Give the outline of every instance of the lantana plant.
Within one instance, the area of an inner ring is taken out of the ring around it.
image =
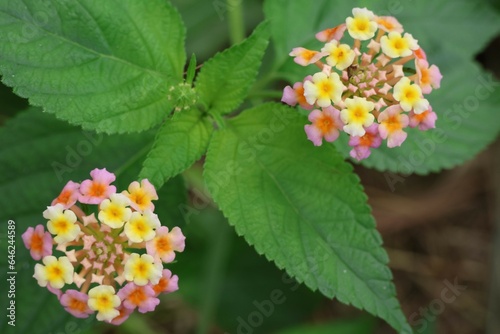
[[[162,266],[175,261],[175,252],[183,252],[185,245],[185,237],[177,226],[170,230],[161,224],[154,210],[153,200],[159,200],[155,188],[147,179],[132,182],[126,191],[117,192],[113,183],[117,177],[105,169],[95,169],[90,172],[91,178],[78,183],[69,181],[43,213],[43,217],[47,220],[46,229],[42,224],[29,228],[23,233],[22,238],[33,259],[42,262],[35,265],[34,276],[40,286],[55,294],[66,311],[78,318],[85,318],[97,312],[97,320],[104,321],[117,325],[125,321],[136,308],[141,313],[154,311],[159,302],[158,296],[162,293],[168,293],[178,290],[178,276]]]
[[[334,142],[342,130],[350,136],[349,145],[353,147],[350,153],[351,157],[358,160],[366,159],[371,155],[371,148],[378,148],[385,139],[389,148],[401,146],[408,136],[404,128],[415,127],[423,131],[434,128],[437,116],[424,96],[439,88],[442,77],[437,65],[430,65],[424,51],[410,33],[406,32],[396,18],[391,16],[377,16],[366,8],[353,8],[352,15],[344,23],[317,33],[316,38],[325,44],[319,51],[298,47],[289,53],[300,66],[316,65],[321,71],[305,77],[304,80],[284,89],[282,101],[292,106],[298,105],[306,110],[312,110],[309,114],[309,120],[312,124],[305,125],[305,131],[309,140],[316,146],[321,146],[323,141]],[[352,45],[341,42],[347,39],[352,40]]]
[[[159,311],[160,294],[176,291],[180,274],[193,289],[182,289],[177,293],[194,309],[201,304],[199,333],[209,330],[214,313],[228,315],[222,329],[234,334],[241,325],[249,332],[271,332],[284,317],[267,314],[257,328],[250,328],[262,303],[256,303],[256,292],[241,282],[256,277],[266,283],[277,281],[265,298],[276,301],[276,313],[298,306],[301,312],[306,309],[308,289],[378,317],[400,333],[412,333],[411,325],[397,298],[387,254],[362,185],[351,163],[378,170],[404,184],[401,174],[437,172],[466,162],[493,140],[500,130],[500,123],[494,121],[498,108],[499,85],[474,64],[472,59],[500,29],[498,17],[470,1],[423,0],[387,9],[384,2],[372,2],[371,9],[361,8],[360,2],[322,0],[215,1],[222,18],[216,24],[229,24],[231,47],[221,51],[217,46],[227,43],[222,34],[205,31],[202,23],[187,35],[183,15],[210,15],[211,2],[182,4],[179,11],[170,0],[22,0],[0,0],[0,74],[3,82],[32,107],[9,118],[0,131],[0,216],[15,223],[27,248],[18,247],[18,265],[2,272],[18,272],[17,296],[18,323],[44,318],[34,325],[35,334],[66,331],[68,313],[87,320],[72,319],[83,331],[95,318],[106,323],[121,324],[135,309],[140,313]],[[266,18],[245,39],[244,6],[261,6]],[[177,267],[172,266],[185,247],[183,234],[181,226],[187,237],[203,241],[187,249]],[[127,189],[117,189],[115,181],[135,174]],[[45,304],[32,303],[32,292],[44,290]],[[231,224],[235,230],[210,229],[214,221]],[[218,299],[225,312],[213,311],[216,294],[232,294]],[[214,219],[204,213],[215,206],[223,213]],[[246,270],[247,258],[259,270],[267,265],[272,271]],[[235,252],[228,251],[233,239],[241,243]],[[243,265],[235,269],[224,265],[226,260]],[[189,59],[185,49],[198,50]],[[234,275],[218,272],[228,267]],[[208,288],[198,277],[208,277]],[[301,284],[304,292],[292,292]]]

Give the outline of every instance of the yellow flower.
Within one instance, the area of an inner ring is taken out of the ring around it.
[[[312,81],[307,80],[304,84],[304,95],[308,103],[312,105],[315,103],[321,107],[327,107],[331,105],[331,100],[335,103],[340,102],[342,93],[345,89],[345,87],[342,83],[338,74],[336,73],[332,73],[328,76],[325,72],[319,72],[313,75]]]
[[[74,212],[70,210],[63,210],[64,206],[59,203],[55,205],[48,207],[43,213],[43,217],[49,220],[47,224],[47,229],[51,234],[56,235],[54,238],[55,242],[59,244],[72,241],[76,239],[81,231],[79,226],[76,224],[77,218]]]
[[[157,215],[148,210],[142,214],[138,212],[133,212],[129,221],[125,225],[124,230],[125,234],[132,242],[139,243],[144,241],[148,241],[154,238],[156,234],[154,230],[160,227],[160,222],[158,219]]]
[[[61,289],[65,283],[69,284],[73,283],[73,276],[74,270],[73,266],[67,257],[65,256],[58,258],[54,256],[45,256],[42,261],[44,265],[38,264],[35,265],[35,272],[33,276],[38,282],[40,286],[44,287],[48,284],[53,288],[57,289]]]
[[[124,224],[124,223],[130,219],[132,213],[131,209],[127,207],[130,203],[129,199],[125,195],[121,194],[111,194],[110,199],[106,199],[101,202],[98,217],[101,222],[107,225],[112,228],[121,228]]]
[[[321,51],[329,54],[330,55],[326,58],[326,62],[331,66],[335,66],[339,70],[343,70],[350,66],[353,62],[355,57],[355,52],[346,44],[339,44],[339,41],[333,40],[328,43],[323,47]]]
[[[341,111],[341,119],[346,125],[343,127],[344,131],[352,136],[364,136],[366,132],[365,128],[370,126],[374,121],[374,116],[371,112],[374,108],[374,103],[368,101],[364,98],[358,97],[348,98],[344,101],[347,108]]]
[[[404,76],[394,87],[394,91],[393,95],[396,101],[399,101],[401,108],[405,111],[409,111],[413,109],[415,114],[419,114],[425,111],[429,108],[429,104],[428,100],[423,98],[422,93],[420,86],[411,83],[410,79]]]
[[[147,179],[143,179],[140,183],[136,181],[132,182],[129,186],[127,191],[121,192],[130,199],[130,206],[136,210],[141,212],[147,209],[153,211],[154,209],[154,205],[151,200],[158,200],[158,196],[154,187]]]
[[[385,35],[381,38],[380,42],[383,53],[392,58],[404,57],[412,55],[413,51],[419,49],[418,41],[413,38],[411,34],[405,33],[403,37],[400,32],[391,32],[387,35]]]
[[[158,283],[162,275],[162,270],[163,268],[161,262],[156,262],[152,256],[148,254],[144,254],[140,255],[136,253],[132,253],[125,264],[124,271],[124,276],[127,281],[133,281],[136,285],[143,286],[151,282],[153,285]]]
[[[374,13],[366,8],[354,8],[352,11],[354,17],[347,17],[346,22],[347,28],[349,33],[352,38],[362,40],[367,40],[373,37],[378,28]]]
[[[121,313],[116,309],[120,306],[121,302],[120,298],[115,294],[115,290],[112,286],[106,285],[100,285],[89,290],[88,294],[89,298],[87,303],[90,309],[98,312],[96,318],[100,321],[110,321],[119,315]]]

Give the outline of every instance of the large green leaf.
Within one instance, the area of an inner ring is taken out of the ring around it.
[[[12,327],[7,324],[8,319],[5,315],[0,318],[0,333],[21,333],[40,334],[79,331],[89,326],[91,322],[74,318],[62,308],[56,297],[38,285],[33,277],[35,263],[24,246],[21,236],[28,227],[45,223],[41,213],[58,194],[68,180],[80,181],[89,177],[90,170],[97,167],[121,172],[116,183],[121,191],[131,181],[136,178],[139,165],[136,169],[135,175],[126,180],[122,176],[134,165],[138,165],[138,157],[144,156],[151,144],[154,136],[150,133],[108,136],[85,132],[78,128],[57,120],[52,115],[43,113],[38,109],[22,113],[7,123],[0,131],[0,205],[1,209],[0,214],[0,252],[0,279],[5,283],[7,276],[7,220],[14,220],[16,227],[16,326]],[[6,297],[6,291],[2,289],[3,296],[0,300],[1,309],[6,311],[9,301]]]
[[[196,80],[196,87],[202,103],[204,103],[211,113],[218,114],[225,114],[234,110],[242,103],[255,79],[259,70],[263,56],[268,44],[269,32],[269,26],[266,22],[257,27],[252,35],[243,42],[228,49],[216,55],[204,64]]]
[[[236,230],[242,236],[262,254],[312,289],[319,289],[325,296],[338,298],[341,302],[352,304],[384,319],[400,332],[409,333],[410,329],[396,299],[391,273],[387,266],[388,258],[381,245],[381,241],[359,180],[350,167],[332,146],[313,147],[306,141],[303,126],[305,120],[292,109],[278,104],[265,104],[245,112],[229,122],[228,127],[215,133],[209,147],[206,160],[205,174],[207,185],[214,199]]]
[[[209,120],[197,109],[185,111],[180,111],[173,117],[171,121],[165,123],[159,131],[153,147],[143,164],[143,168],[140,174],[140,178],[147,178],[157,187],[161,187],[165,181],[183,171],[191,165],[204,154],[208,146],[209,140],[213,131],[213,127]]]
[[[180,82],[185,61],[184,42],[185,31],[179,15],[168,1],[158,0],[145,1],[123,0],[70,0],[66,1],[46,0],[28,0],[24,1],[0,1],[0,71],[3,75],[3,82],[14,88],[16,93],[23,97],[29,98],[32,105],[41,106],[47,111],[55,114],[60,118],[83,127],[109,133],[139,131],[147,129],[161,122],[172,108],[172,101],[167,98],[170,87]]]

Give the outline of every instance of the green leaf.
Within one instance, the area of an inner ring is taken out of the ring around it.
[[[67,1],[45,0],[27,0],[23,1],[3,1],[0,5],[0,71],[3,75],[3,82],[14,89],[18,95],[29,98],[31,105],[42,106],[47,112],[55,113],[57,117],[79,125],[86,129],[94,129],[100,132],[115,133],[143,131],[161,122],[173,108],[172,101],[167,98],[167,93],[171,86],[180,82],[185,61],[184,42],[185,33],[181,18],[169,2],[161,0],[142,1],[126,0],[99,1],[95,0]]]
[[[186,78],[186,83],[190,85],[192,84],[195,74],[197,63],[196,57],[195,54],[192,54],[187,71]]]
[[[153,147],[143,164],[143,168],[140,174],[140,178],[147,178],[158,188],[162,186],[165,181],[181,172],[190,166],[205,153],[213,130],[213,126],[205,116],[198,110],[192,109],[193,110],[179,112],[173,117],[171,121],[165,123],[159,131]]]
[[[332,146],[314,147],[306,140],[303,127],[306,120],[291,108],[278,104],[265,104],[245,112],[228,123],[228,127],[215,133],[208,149],[204,173],[207,185],[214,199],[239,234],[243,236],[261,254],[274,261],[279,268],[285,268],[288,273],[314,290],[318,289],[326,296],[363,309],[384,319],[400,332],[409,333],[410,329],[395,297],[395,291],[387,264],[387,255],[381,246],[382,240],[375,228],[375,224],[358,178],[352,171],[351,167]]]
[[[256,77],[262,61],[263,56],[268,44],[269,31],[267,23],[263,23],[257,27],[252,35],[243,42],[215,55],[215,56],[204,64],[196,80],[196,88],[201,100],[212,114],[225,114],[235,110],[243,101],[246,97],[250,88]]]
[[[4,314],[0,319],[0,333],[21,333],[40,334],[66,332],[75,332],[89,326],[94,320],[76,319],[64,310],[54,295],[39,286],[33,276],[35,263],[24,246],[21,236],[27,228],[45,222],[42,216],[43,211],[59,193],[68,180],[80,181],[87,178],[91,169],[104,167],[111,171],[121,170],[123,176],[127,171],[126,166],[137,164],[137,157],[147,153],[154,136],[147,132],[141,134],[108,136],[83,131],[79,128],[57,120],[51,114],[42,113],[38,108],[22,113],[8,122],[0,131],[0,208],[0,253],[4,256],[0,257],[0,280],[6,282],[8,269],[7,264],[7,220],[14,220],[16,227],[16,326],[12,327],[7,324],[8,319]],[[125,180],[119,175],[116,183],[122,191],[131,180]],[[6,311],[9,301],[5,294],[0,300],[0,308]],[[2,288],[2,294],[7,292]]]
[[[438,116],[435,129],[424,131],[413,129],[407,129],[408,137],[401,147],[389,149],[384,143],[380,148],[373,149],[370,157],[362,161],[363,166],[371,167],[381,171],[389,171],[394,173],[409,174],[413,173],[424,174],[450,168],[459,165],[472,158],[496,138],[500,130],[500,123],[492,120],[497,117],[498,109],[500,102],[500,83],[494,80],[490,75],[486,75],[474,63],[458,60],[453,63],[457,65],[456,69],[443,69],[443,80],[441,88],[433,91],[429,98],[434,110]],[[341,136],[340,140],[336,143],[336,147],[348,158],[350,148],[347,144],[348,140],[347,136]],[[389,184],[392,189],[399,180],[387,174]]]

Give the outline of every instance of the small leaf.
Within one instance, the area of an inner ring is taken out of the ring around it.
[[[16,290],[15,294],[16,316],[15,327],[8,325],[9,318],[4,315],[0,318],[0,333],[39,334],[82,331],[93,323],[94,316],[88,319],[77,319],[63,309],[56,296],[39,286],[33,277],[35,261],[31,259],[28,250],[24,247],[21,236],[28,227],[46,223],[42,213],[70,179],[78,182],[88,178],[91,169],[104,167],[113,172],[136,163],[136,157],[146,153],[153,139],[153,134],[148,132],[142,134],[109,136],[83,131],[79,128],[57,120],[54,116],[34,109],[22,113],[5,124],[0,130],[0,205],[1,209],[0,214],[0,252],[5,255],[0,258],[0,280],[6,283],[8,269],[7,262],[7,220],[15,220],[16,242]],[[0,298],[0,308],[5,311],[9,305],[6,290],[1,291],[6,294]],[[117,183],[119,191],[124,190],[123,179],[118,175]],[[125,187],[132,180],[127,180]]]
[[[192,84],[195,74],[197,63],[195,54],[192,54],[187,71],[186,78],[186,84],[187,82],[190,86]]]
[[[166,0],[152,0],[147,2],[130,0],[80,0],[57,1],[53,0],[27,0],[23,1],[3,1],[0,5],[0,70],[5,84],[12,87],[18,95],[29,98],[31,104],[44,107],[45,111],[56,114],[58,118],[101,132],[114,133],[143,131],[161,122],[172,108],[172,102],[167,97],[168,89],[181,81],[185,59],[184,44],[185,30],[179,14]]]
[[[314,290],[318,289],[326,296],[363,309],[384,319],[402,334],[411,332],[396,298],[391,273],[387,266],[387,254],[381,246],[381,238],[375,228],[375,224],[358,178],[340,154],[329,144],[316,148],[305,138],[304,127],[305,119],[293,109],[279,104],[266,104],[244,112],[236,118],[229,121],[227,127],[215,133],[209,146],[204,173],[207,185],[214,199],[239,234],[243,236],[261,254],[274,261],[279,268],[285,268],[288,273]]]
[[[248,92],[256,77],[262,61],[263,56],[268,44],[269,31],[267,23],[263,23],[257,27],[252,35],[243,42],[215,55],[215,56],[204,64],[199,73],[196,82],[196,88],[200,96],[201,100],[213,114],[225,114],[235,110],[243,101],[246,97]]]
[[[143,164],[143,168],[140,174],[140,178],[147,178],[158,188],[162,186],[168,179],[183,171],[191,165],[205,153],[213,130],[213,126],[202,114],[199,110],[193,109],[192,110],[179,112],[173,117],[171,121],[165,123],[159,131],[153,147]]]

